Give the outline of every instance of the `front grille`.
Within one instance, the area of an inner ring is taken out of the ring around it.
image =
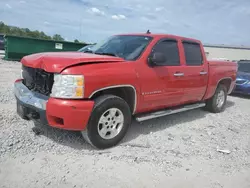
[[[246,83],[246,80],[236,80],[236,84],[238,85],[242,85],[242,84]]]
[[[49,96],[51,92],[54,80],[54,78],[53,73],[49,73],[41,69],[32,68],[30,67],[22,66],[23,72],[22,71],[23,80],[23,84],[30,90],[44,95]]]

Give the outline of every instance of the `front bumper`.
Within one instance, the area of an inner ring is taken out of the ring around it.
[[[250,85],[249,84],[245,84],[239,85],[236,84],[234,89],[232,93],[236,93],[234,94],[238,93],[239,94],[250,95]]]
[[[17,113],[24,119],[37,121],[43,124],[47,124],[53,127],[69,130],[84,130],[86,127],[94,105],[94,102],[89,100],[70,100],[51,98],[31,91],[20,81],[14,83],[14,91],[17,102]]]

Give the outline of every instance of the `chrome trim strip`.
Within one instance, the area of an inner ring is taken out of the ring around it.
[[[205,105],[205,103],[196,103],[198,104],[187,105],[182,108],[177,109],[173,110],[170,109],[164,110],[159,111],[155,112],[149,114],[136,117],[136,120],[140,122],[143,121],[155,118],[164,116],[177,113],[186,111],[198,108],[204,107]]]
[[[108,89],[123,87],[129,87],[133,89],[134,90],[135,98],[134,105],[133,114],[135,113],[137,104],[137,93],[135,87],[131,85],[114,85],[112,86],[105,87],[94,91],[94,93],[93,91],[89,97],[90,98],[92,98],[94,94],[95,94],[100,91],[102,91]]]
[[[231,77],[225,77],[221,79],[217,82],[217,83],[216,87],[212,96],[214,96],[214,95],[219,84],[219,82],[220,82],[225,79],[230,79],[231,81],[230,90],[229,88],[228,94],[231,94],[229,92],[231,89],[231,93],[234,87],[234,85],[236,81],[237,80],[233,81]]]
[[[229,89],[228,94],[231,94],[236,84],[236,80],[234,81],[232,81]]]
[[[48,100],[41,98],[34,93],[32,92],[20,81],[21,82],[15,82],[14,85],[14,93],[17,98],[22,102],[26,104],[30,105],[34,107],[42,110],[46,110],[46,105]]]

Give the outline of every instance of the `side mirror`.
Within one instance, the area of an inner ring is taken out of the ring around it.
[[[151,66],[153,66],[162,65],[166,60],[166,56],[162,53],[158,52],[153,52],[150,56],[149,58],[149,62]]]

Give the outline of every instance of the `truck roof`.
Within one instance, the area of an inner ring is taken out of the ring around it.
[[[117,34],[120,35],[132,35],[143,36],[147,36],[161,38],[173,38],[183,40],[193,41],[194,42],[201,43],[201,41],[196,39],[184,37],[176,35],[169,34],[153,33],[148,34],[146,33],[127,33],[123,34]]]

